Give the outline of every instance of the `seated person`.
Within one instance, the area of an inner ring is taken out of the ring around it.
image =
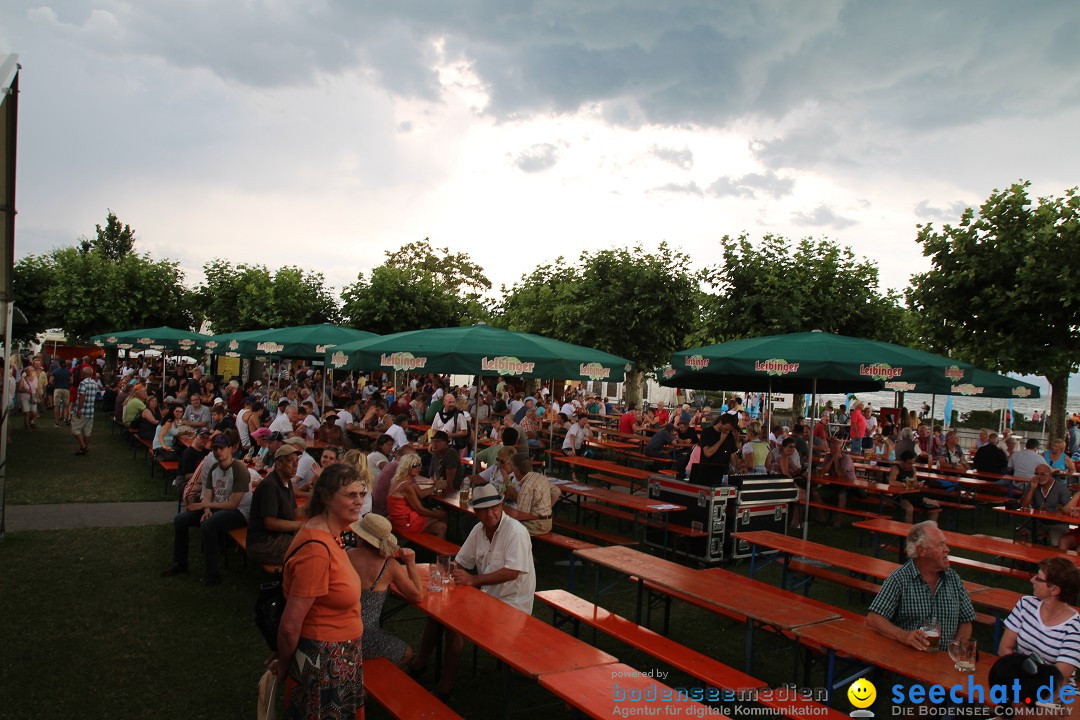
[[[959,575],[949,567],[949,550],[943,534],[934,521],[926,521],[912,526],[907,535],[905,548],[909,560],[887,577],[869,609],[867,627],[885,636],[921,651],[929,650],[932,641],[922,629],[931,620],[939,626],[941,647],[946,647],[954,639],[969,639],[975,615],[971,601]]]
[[[592,457],[591,451],[584,447],[586,442],[594,437],[589,424],[589,420],[586,415],[581,415],[576,418],[576,422],[568,429],[562,444],[562,450],[565,455],[569,456],[580,455],[586,457]]]
[[[1073,607],[1080,584],[1080,571],[1067,557],[1053,557],[1042,560],[1031,579],[1033,590],[1032,594],[1021,598],[1005,621],[1005,626],[997,651],[1000,656],[1016,652],[1027,654],[1038,653],[1047,663],[1053,663],[1067,683],[1071,683],[1080,664],[1080,615]]]
[[[1062,511],[1071,502],[1070,494],[1067,484],[1054,478],[1052,466],[1044,464],[1035,469],[1032,483],[1020,501],[1021,507],[1054,512]],[[1045,533],[1051,545],[1057,546],[1063,537],[1069,530],[1069,524],[1040,521],[1036,524],[1040,533]],[[1033,528],[1029,526],[1023,529],[1030,539]]]
[[[833,476],[852,482],[857,479],[852,456],[844,451],[844,440],[834,437],[829,440],[829,452],[822,463],[821,468],[821,473],[827,476]],[[846,508],[846,502],[848,498],[848,491],[845,486],[828,486],[825,491],[834,495],[836,507],[840,509]],[[834,518],[833,527],[841,527],[841,513],[836,513]]]
[[[398,547],[389,519],[370,512],[349,527],[360,540],[355,548],[348,550],[349,559],[361,581],[362,595],[361,608],[364,630],[362,642],[364,659],[384,657],[404,668],[412,658],[412,651],[408,644],[381,627],[382,611],[390,586],[407,602],[416,604],[424,597],[425,587],[415,563],[415,552],[411,549]]]
[[[303,513],[297,511],[292,479],[296,475],[297,457],[301,452],[296,445],[277,441],[278,446],[274,453],[274,466],[254,490],[248,524],[247,553],[249,559],[260,564],[280,565],[295,534],[304,523],[305,519],[296,519]]]
[[[544,474],[533,471],[529,459],[514,455],[513,462],[515,474],[518,479],[517,483],[508,487],[505,496],[506,501],[515,503],[518,510],[536,516],[537,520],[529,520],[522,523],[530,535],[541,535],[551,531],[552,523],[552,509],[560,494],[559,490],[551,484]]]
[[[210,409],[202,404],[202,399],[197,393],[190,396],[190,402],[183,414],[183,425],[194,428],[207,427],[211,424],[212,418]]]
[[[314,439],[335,447],[349,447],[350,444],[346,434],[337,423],[338,417],[336,411],[330,410],[323,416],[323,424],[315,433]]]
[[[921,493],[912,493],[897,496],[896,503],[905,513],[904,523],[913,523],[913,514],[916,507],[926,511],[928,520],[935,521],[942,511],[937,502]],[[915,487],[923,487],[924,483],[918,480],[914,464],[916,456],[913,450],[907,450],[902,453],[890,470],[887,480],[888,484],[905,486],[910,482]]]
[[[479,473],[471,476],[470,480],[473,486],[481,485],[490,483],[495,486],[505,498],[507,490],[515,484],[515,477],[513,463],[516,451],[513,447],[505,447],[501,446],[495,461]]]
[[[421,469],[421,461],[419,455],[406,455],[399,460],[398,467],[387,491],[387,516],[391,523],[395,532],[426,532],[441,538],[446,536],[446,511],[426,508],[420,500],[433,492],[440,492],[447,487],[444,481],[438,481],[429,489],[418,488],[417,483]]]
[[[977,449],[972,459],[972,466],[974,470],[985,473],[998,474],[1005,474],[1008,466],[1008,455],[998,444],[998,433],[990,432],[986,443]]]

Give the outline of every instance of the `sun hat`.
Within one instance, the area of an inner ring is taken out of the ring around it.
[[[377,549],[382,557],[392,557],[397,554],[399,547],[396,539],[392,532],[392,526],[389,520],[382,516],[374,513],[369,513],[359,520],[351,524],[350,529],[358,536]]]
[[[298,437],[291,437],[284,440],[284,443],[297,447],[299,451],[303,452],[306,451],[307,447],[306,441],[302,438]]]
[[[302,452],[296,445],[288,443],[284,443],[275,451],[274,456],[275,460],[285,457],[292,454],[297,454]]]
[[[502,498],[497,488],[494,485],[490,484],[480,485],[473,488],[469,502],[471,508],[476,509],[488,508],[502,503]]]
[[[261,427],[250,433],[250,437],[254,439],[259,439],[268,437],[271,433],[270,429],[263,427]]]

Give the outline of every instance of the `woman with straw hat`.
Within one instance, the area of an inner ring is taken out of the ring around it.
[[[386,657],[403,668],[413,655],[411,649],[404,641],[380,628],[380,619],[387,594],[391,585],[407,602],[416,603],[422,599],[425,589],[415,563],[415,552],[407,548],[399,548],[390,523],[385,517],[371,513],[349,526],[361,542],[348,552],[349,558],[361,581],[362,591],[361,611],[364,625],[363,654],[365,658]]]

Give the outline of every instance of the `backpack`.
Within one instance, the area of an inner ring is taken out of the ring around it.
[[[280,621],[286,605],[286,598],[284,593],[282,579],[279,577],[271,582],[262,584],[257,595],[255,606],[255,623],[272,652],[277,652],[277,638]],[[329,558],[330,548],[320,541],[312,539],[302,543],[286,556],[282,564],[282,573],[286,563],[303,546],[312,543],[323,544],[327,549]]]

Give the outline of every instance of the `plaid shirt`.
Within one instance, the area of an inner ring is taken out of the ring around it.
[[[96,379],[90,377],[82,380],[78,387],[78,395],[82,397],[82,402],[77,409],[83,418],[93,418],[95,414],[95,405],[97,394],[101,389],[101,386]]]
[[[941,642],[944,648],[954,638],[959,624],[974,622],[975,615],[971,601],[958,574],[950,568],[941,573],[936,589],[932,592],[913,561],[909,560],[887,578],[869,608],[870,612],[877,613],[903,630],[908,631],[921,627],[925,619],[934,618],[940,623],[942,629]]]

